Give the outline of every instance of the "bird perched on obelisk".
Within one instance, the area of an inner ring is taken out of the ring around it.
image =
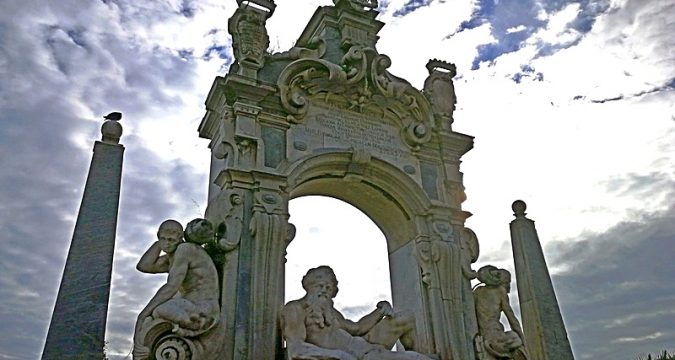
[[[119,121],[122,117],[122,113],[118,112],[112,112],[105,116],[104,115],[104,119],[109,120]]]

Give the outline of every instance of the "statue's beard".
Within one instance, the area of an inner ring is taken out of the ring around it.
[[[329,326],[333,323],[334,316],[332,313],[334,310],[332,299],[318,296],[313,296],[308,294],[306,298],[305,309],[307,313],[306,322],[307,325],[313,325],[322,328]]]

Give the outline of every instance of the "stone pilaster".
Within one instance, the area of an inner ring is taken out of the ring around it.
[[[102,127],[103,139],[95,143],[89,172],[65,267],[42,356],[42,360],[55,359],[67,359],[102,358],[110,288],[120,191],[121,176],[124,147],[118,143],[122,128],[116,121],[108,120]]]
[[[516,274],[517,286],[526,345],[532,360],[570,360],[574,359],[563,320],[534,223],[525,216],[526,204],[519,200],[513,203],[513,209],[516,219],[510,223],[510,227]]]

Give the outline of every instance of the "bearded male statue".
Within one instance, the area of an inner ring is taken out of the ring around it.
[[[347,319],[333,306],[333,299],[338,291],[336,275],[329,266],[321,266],[309,270],[302,280],[302,285],[307,293],[303,298],[289,302],[283,307],[281,315],[281,327],[290,360],[431,360],[428,356],[412,351],[391,351],[397,340],[407,349],[415,349],[415,319],[411,313],[394,311],[391,305],[386,301],[378,302],[376,309],[356,322]]]

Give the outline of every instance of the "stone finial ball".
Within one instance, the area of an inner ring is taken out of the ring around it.
[[[185,240],[189,242],[201,245],[214,240],[215,238],[215,231],[213,226],[210,221],[205,219],[198,218],[191,221],[186,225],[184,233]]]
[[[110,120],[106,120],[101,127],[102,141],[118,144],[122,133],[122,127],[118,121]]]
[[[513,210],[515,215],[518,216],[524,216],[527,206],[525,202],[521,200],[517,200],[513,202],[512,206],[512,210]]]

